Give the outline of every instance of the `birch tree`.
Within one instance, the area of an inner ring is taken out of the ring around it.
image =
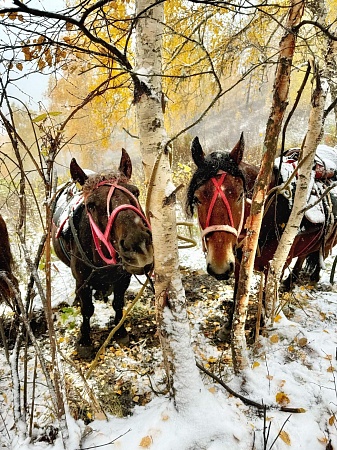
[[[176,214],[176,189],[172,181],[172,173],[170,165],[170,149],[167,145],[168,138],[164,126],[164,115],[162,105],[162,69],[161,65],[162,43],[164,30],[163,21],[163,4],[157,4],[149,0],[137,0],[137,65],[136,72],[142,81],[142,90],[137,93],[137,110],[140,141],[144,167],[148,188],[147,213],[151,221],[154,251],[155,295],[158,327],[170,392],[179,411],[194,406],[204,388],[195,364],[195,358],[191,345],[185,295],[180,274],[177,241]]]
[[[263,154],[259,174],[256,181],[252,199],[251,212],[246,222],[247,236],[243,246],[242,257],[234,315],[232,331],[232,351],[234,368],[237,372],[247,366],[248,362],[245,332],[245,326],[249,296],[249,292],[254,266],[254,262],[263,215],[265,199],[271,179],[273,165],[277,150],[277,144],[287,103],[290,83],[290,75],[296,42],[296,37],[295,27],[300,23],[304,9],[304,0],[299,2],[292,0],[285,29],[285,33],[280,43],[279,57],[275,75],[275,79],[273,91],[273,100],[270,114],[267,124],[263,147]]]

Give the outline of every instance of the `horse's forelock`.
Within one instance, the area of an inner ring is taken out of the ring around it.
[[[88,177],[83,186],[83,196],[85,197],[89,195],[89,193],[96,189],[99,184],[105,181],[115,183],[115,182],[126,183],[129,181],[127,177],[119,172],[114,172],[110,173],[102,173],[91,175]]]
[[[233,176],[241,178],[244,184],[244,188],[246,191],[245,178],[243,173],[235,161],[230,156],[227,152],[216,151],[207,155],[202,166],[199,166],[193,175],[187,190],[186,209],[188,216],[192,216],[194,211],[194,195],[197,189],[199,188],[209,180],[217,175],[219,171],[223,171]]]

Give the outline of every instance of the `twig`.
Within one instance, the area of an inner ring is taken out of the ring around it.
[[[271,450],[275,443],[279,437],[282,431],[286,424],[289,420],[291,416],[292,415],[289,415],[283,424],[276,437],[272,443],[269,449],[270,450]]]
[[[81,449],[76,449],[79,450],[88,450],[97,448],[106,446],[112,444],[125,435],[131,431],[131,428],[124,433],[120,435],[111,441],[108,442],[104,444],[96,445],[88,447],[81,447]]]
[[[240,399],[244,404],[252,406],[262,410],[265,408],[269,409],[277,409],[283,412],[300,413],[305,412],[304,408],[296,408],[280,407],[270,405],[268,406],[259,403],[245,397],[238,393],[233,390],[218,377],[196,361],[196,366],[201,370],[208,375],[228,391],[232,395]]]

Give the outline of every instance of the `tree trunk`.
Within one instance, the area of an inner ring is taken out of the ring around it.
[[[298,171],[298,176],[294,200],[291,213],[287,224],[279,243],[273,259],[271,262],[266,285],[266,313],[273,323],[275,315],[275,311],[278,305],[278,300],[279,284],[287,258],[295,238],[299,230],[300,224],[303,217],[303,211],[308,201],[310,194],[309,190],[311,186],[312,169],[317,146],[321,138],[321,133],[326,93],[322,88],[318,68],[314,68],[316,82],[316,86],[312,96],[312,106],[310,114],[307,132],[299,161],[302,161]]]
[[[141,74],[142,90],[135,95],[139,130],[140,144],[148,190],[147,211],[151,223],[153,239],[155,267],[155,293],[157,316],[157,324],[161,342],[170,393],[178,409],[186,406],[198,396],[202,385],[191,346],[189,324],[187,315],[185,295],[179,270],[175,206],[176,206],[175,190],[172,180],[169,152],[166,147],[167,137],[164,126],[164,115],[161,103],[162,92],[161,79],[161,58],[163,25],[163,2],[149,8],[152,3],[147,0],[137,0],[137,74]]]
[[[287,103],[290,81],[290,75],[296,40],[296,36],[292,29],[299,24],[302,17],[304,8],[304,0],[299,2],[292,0],[287,21],[285,34],[280,43],[280,52],[275,77],[272,108],[267,124],[263,148],[263,156],[260,171],[256,181],[252,200],[251,213],[246,222],[247,236],[244,243],[236,301],[232,332],[232,353],[234,369],[237,373],[248,365],[245,331],[245,326],[249,296],[249,290],[254,268],[254,262],[264,210],[264,203],[272,175],[273,165],[277,150],[277,144]]]

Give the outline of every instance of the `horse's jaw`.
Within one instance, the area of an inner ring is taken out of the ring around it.
[[[136,275],[141,275],[148,274],[153,268],[153,263],[144,265],[140,267],[127,264],[128,263],[123,263],[123,267],[129,274]]]
[[[154,259],[153,256],[153,251],[152,246],[145,251],[141,253],[136,253],[130,252],[126,255],[120,254],[121,259],[124,270],[133,275],[143,275],[149,273],[153,268]]]

